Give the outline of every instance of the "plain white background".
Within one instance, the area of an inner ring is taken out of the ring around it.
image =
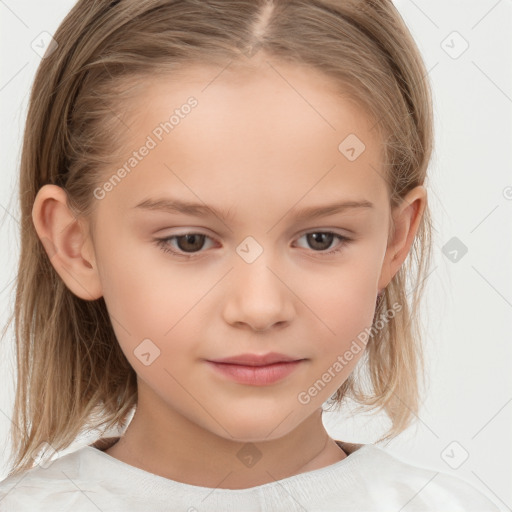
[[[430,384],[416,424],[383,448],[408,462],[459,476],[486,494],[503,510],[512,510],[512,402],[512,378],[510,369],[512,349],[512,186],[511,159],[512,79],[510,34],[512,30],[512,0],[451,1],[397,0],[396,5],[417,41],[424,58],[434,93],[436,144],[427,187],[435,224],[434,256],[424,305],[427,355],[430,372]],[[0,0],[1,73],[0,78],[1,122],[0,218],[0,318],[3,327],[12,306],[19,244],[18,233],[17,173],[29,91],[40,58],[30,45],[42,31],[53,33],[73,4],[73,0],[29,1]],[[6,475],[7,437],[13,403],[15,377],[11,330],[1,347],[0,366],[0,480]],[[354,442],[374,442],[388,424],[379,416],[351,417],[348,411],[344,414],[325,413],[324,424],[333,438]]]

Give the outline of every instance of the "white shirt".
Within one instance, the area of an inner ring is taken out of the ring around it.
[[[349,455],[342,460],[328,466],[246,489],[207,488],[188,484],[161,477],[123,462],[89,444],[54,460],[31,469],[19,475],[13,475],[0,482],[0,512],[209,512],[272,512],[335,512],[373,511],[398,512],[426,511],[439,512],[492,512],[501,510],[467,482],[450,474],[413,466],[400,460],[373,444],[353,444],[336,441]]]

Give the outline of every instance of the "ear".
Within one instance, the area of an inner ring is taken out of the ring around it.
[[[410,250],[425,210],[427,203],[427,193],[426,188],[420,185],[411,190],[403,199],[399,205],[395,207],[392,213],[392,217],[395,223],[395,231],[388,243],[379,280],[378,287],[379,291],[386,287],[398,271],[405,260]]]
[[[55,185],[45,185],[37,192],[32,211],[32,219],[37,233],[48,255],[53,266],[68,288],[77,296],[85,300],[94,300],[102,296],[102,291],[99,276],[95,262],[93,247],[88,231],[89,225],[83,220],[78,219],[68,205],[67,195],[64,189]]]

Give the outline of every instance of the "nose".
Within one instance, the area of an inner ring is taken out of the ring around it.
[[[278,272],[269,266],[269,262],[264,252],[257,260],[251,263],[240,261],[230,273],[228,290],[223,308],[224,320],[231,325],[238,327],[242,327],[259,332],[267,331],[275,326],[282,327],[290,323],[295,314],[293,284],[286,282],[286,276],[280,276]]]

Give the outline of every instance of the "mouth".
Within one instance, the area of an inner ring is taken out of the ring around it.
[[[210,361],[206,361],[209,366],[214,370],[216,374],[233,381],[243,384],[255,386],[268,386],[284,379],[299,368],[302,363],[306,361],[305,359],[298,360],[284,361],[261,365],[246,365],[222,362]]]
[[[265,354],[242,354],[221,359],[209,360],[209,362],[224,364],[231,364],[243,366],[250,366],[254,367],[259,366],[259,367],[272,365],[278,363],[285,363],[296,362],[305,359],[290,356],[280,353],[272,352]]]

